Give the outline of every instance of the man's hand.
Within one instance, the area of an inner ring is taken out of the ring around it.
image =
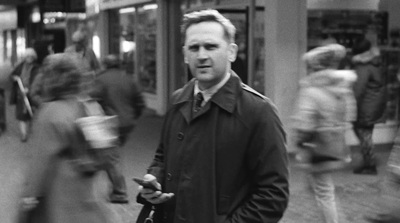
[[[144,186],[139,186],[139,191],[142,197],[152,204],[158,204],[163,203],[167,201],[173,197],[175,195],[172,193],[162,193],[161,191],[161,185],[159,184],[154,176],[150,174],[146,174],[143,179],[145,180],[143,181],[147,181],[151,182],[152,181],[156,183],[158,189],[159,188],[160,189],[159,191],[155,191],[151,189],[145,188],[142,187]]]

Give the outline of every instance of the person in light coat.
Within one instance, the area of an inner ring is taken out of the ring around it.
[[[356,74],[350,70],[336,70],[340,60],[344,58],[346,52],[344,47],[338,44],[330,44],[313,49],[306,53],[303,57],[308,69],[308,75],[300,81],[300,89],[293,119],[294,141],[298,148],[296,158],[308,172],[309,178],[309,182],[313,190],[318,205],[324,217],[326,223],[339,223],[335,198],[334,185],[331,176],[331,172],[347,166],[351,160],[351,153],[345,141],[345,134],[346,130],[351,128],[350,122],[355,120],[356,106],[352,86],[356,79]]]

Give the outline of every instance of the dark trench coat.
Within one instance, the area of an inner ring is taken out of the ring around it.
[[[274,105],[266,98],[242,83],[236,74],[232,73],[230,79],[211,99],[196,116],[192,118],[191,111],[193,97],[194,79],[183,88],[174,93],[172,105],[166,116],[162,131],[161,140],[154,159],[149,169],[149,173],[154,174],[162,185],[164,192],[175,193],[174,197],[164,204],[158,206],[156,213],[156,222],[170,223],[187,222],[194,223],[233,222],[242,223],[257,222],[261,223],[278,222],[287,206],[289,193],[288,188],[288,162],[285,142],[286,136]]]

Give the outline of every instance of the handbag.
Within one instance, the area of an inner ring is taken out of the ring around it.
[[[113,163],[114,159],[110,154],[110,150],[114,149],[119,146],[118,120],[117,116],[112,116],[106,115],[100,104],[95,100],[91,98],[77,99],[81,104],[85,114],[84,116],[75,120],[75,122],[82,133],[83,136],[89,145],[86,153],[79,156],[76,163],[82,171],[89,174],[94,172],[99,169],[105,168]]]
[[[84,135],[85,139],[89,144],[92,149],[104,149],[116,147],[119,145],[119,141],[118,126],[119,125],[117,116],[113,115],[106,115],[103,109],[99,103],[96,100],[89,98],[85,99],[79,99],[79,101],[82,105],[85,112],[85,116],[77,119],[75,121]]]

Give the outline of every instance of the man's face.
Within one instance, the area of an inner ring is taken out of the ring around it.
[[[35,61],[35,57],[31,55],[27,56],[26,55],[25,61],[28,63],[33,63]]]
[[[79,40],[81,41],[74,41],[75,46],[77,51],[81,51],[85,48],[85,44],[86,44],[84,40]]]
[[[237,48],[236,44],[230,43],[224,37],[224,31],[222,25],[216,22],[203,22],[189,26],[191,27],[187,28],[185,44],[183,48],[184,49],[185,63],[187,63],[193,76],[199,81],[199,87],[203,90],[211,87],[219,83],[225,76],[230,68],[230,63],[236,59]]]

